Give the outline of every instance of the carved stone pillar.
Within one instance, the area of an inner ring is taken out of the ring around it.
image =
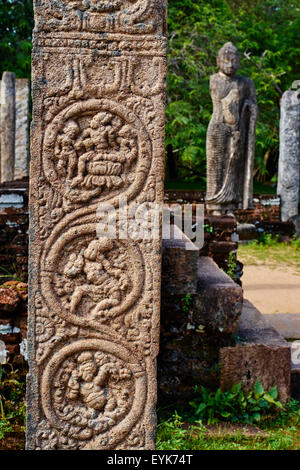
[[[14,177],[15,151],[15,119],[16,121],[15,112],[15,74],[11,72],[4,72],[2,76],[1,85],[1,112],[0,116],[1,128],[1,183],[13,181]]]
[[[120,200],[127,200],[130,209],[137,203],[163,203],[165,75],[166,71],[165,0],[128,0],[98,1],[36,0],[33,58],[33,117],[31,152],[30,293],[29,331],[28,336],[30,370],[27,390],[27,449],[153,449],[155,445],[156,366],[159,338],[161,239],[120,236],[121,219]],[[116,210],[117,234],[115,238],[99,234],[99,222],[103,222],[103,203]]]
[[[300,136],[300,107],[299,92],[288,90],[283,95],[281,101],[280,136],[280,150],[278,172],[278,179],[277,192],[281,197],[281,219],[285,222],[298,214],[299,186],[300,156],[300,146],[299,142]]]
[[[28,177],[29,171],[29,98],[30,94],[29,81],[26,79],[16,79],[16,121],[15,144],[15,157],[14,180],[20,180]]]

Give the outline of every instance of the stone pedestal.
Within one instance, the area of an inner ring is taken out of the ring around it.
[[[283,95],[281,102],[280,137],[280,149],[277,192],[281,197],[281,219],[285,222],[298,214],[299,188],[300,156],[300,101],[298,97],[299,92],[288,90]]]
[[[160,238],[120,235],[125,225],[134,226],[134,215],[124,216],[123,204],[126,199],[131,212],[137,204],[163,203],[165,78],[166,74],[165,0],[130,0],[98,2],[35,0],[35,30],[33,40],[33,112],[31,156],[30,289],[28,352],[30,368],[27,391],[27,449],[151,449],[155,448],[156,408],[156,357],[158,353],[159,333],[161,250]],[[106,219],[109,232],[105,235],[102,231]],[[111,218],[105,219],[106,210]]]
[[[1,85],[1,113],[0,117],[1,127],[1,183],[13,181],[14,177],[15,153],[15,78],[15,74],[11,72],[4,72],[2,76]]]

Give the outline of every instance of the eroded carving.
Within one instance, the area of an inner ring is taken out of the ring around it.
[[[155,32],[159,29],[162,30],[163,25],[158,10],[159,2],[156,0],[105,0],[100,1],[96,0],[40,0],[38,12],[38,29],[47,31],[50,28],[63,31],[99,31],[112,32],[116,31],[134,34],[142,34]]]
[[[166,75],[165,0],[34,0],[36,26],[33,37],[33,116],[31,146],[31,164],[30,291],[28,407],[27,449],[154,449],[155,429],[156,381],[155,362],[158,351],[159,327],[160,249],[159,230],[153,239],[148,232],[150,215],[144,211],[163,202],[165,81]]]

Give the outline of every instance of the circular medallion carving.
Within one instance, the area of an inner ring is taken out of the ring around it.
[[[151,143],[147,132],[139,118],[130,110],[118,103],[105,99],[92,99],[72,104],[58,114],[48,126],[46,130],[43,148],[43,163],[45,175],[52,187],[71,203],[76,204],[92,200],[101,201],[107,201],[122,193],[129,199],[133,198],[142,188],[151,164]]]
[[[144,282],[144,276],[142,256],[138,246],[129,240],[113,240],[105,237],[97,239],[95,229],[95,224],[80,225],[70,229],[52,245],[44,257],[41,275],[42,293],[50,308],[67,321],[79,326],[89,325],[95,327],[105,323],[127,311],[140,297]],[[57,305],[61,306],[57,312]]]
[[[146,398],[146,378],[144,369],[131,352],[121,345],[98,339],[82,339],[64,347],[54,354],[46,366],[41,382],[43,410],[51,426],[63,436],[76,441],[78,448],[109,449],[128,434],[140,417],[143,411]]]

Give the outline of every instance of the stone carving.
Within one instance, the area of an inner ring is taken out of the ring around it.
[[[60,349],[59,353],[54,354],[46,366],[42,379],[42,389],[49,391],[42,396],[44,410],[50,424],[47,435],[47,440],[55,440],[52,444],[55,448],[61,448],[61,436],[73,441],[73,448],[88,448],[92,440],[101,442],[104,448],[112,448],[112,441],[121,440],[122,433],[133,427],[132,416],[138,416],[143,412],[142,399],[145,399],[146,393],[143,369],[124,347],[102,340],[90,339],[75,342]],[[136,391],[140,393],[138,397]]]
[[[161,4],[160,0],[105,0],[101,1],[95,0],[42,0],[39,5],[38,29],[47,31],[52,29],[64,31],[86,31],[121,32],[133,34],[145,34],[154,33],[162,30],[165,26],[160,12]]]
[[[135,224],[135,204],[163,203],[165,82],[166,78],[165,0],[46,0],[35,0],[35,29],[33,37],[33,116],[31,146],[30,204],[31,208],[30,231],[30,289],[28,339],[29,374],[27,391],[28,401],[27,448],[47,450],[94,449],[154,449],[155,421],[153,414],[156,403],[156,357],[158,353],[159,329],[161,242],[157,238],[143,238]],[[108,232],[100,233],[99,225],[104,226],[106,207],[113,208],[113,214],[108,217]],[[127,200],[129,216],[124,218],[121,200]],[[127,223],[131,238],[121,235]],[[111,236],[114,219],[116,232]]]
[[[299,91],[288,90],[283,94],[281,102],[280,137],[280,149],[277,192],[281,197],[281,216],[283,222],[287,221],[298,214],[299,184],[300,160],[300,106]]]
[[[226,213],[232,214],[234,209],[251,207],[253,191],[253,170],[256,120],[257,116],[257,109],[255,87],[252,80],[236,75],[240,62],[239,54],[233,43],[226,43],[219,52],[217,63],[220,71],[211,77],[210,88],[213,104],[213,115],[207,131],[207,190],[206,199],[207,207],[215,216]]]
[[[55,117],[46,129],[44,145],[44,166],[45,174],[52,186],[65,198],[74,203],[85,202],[100,196],[108,196],[113,197],[116,193],[120,194],[119,189],[123,190],[129,189],[129,197],[140,189],[147,175],[151,161],[151,145],[146,131],[139,119],[122,105],[103,99],[76,103],[65,109]]]

